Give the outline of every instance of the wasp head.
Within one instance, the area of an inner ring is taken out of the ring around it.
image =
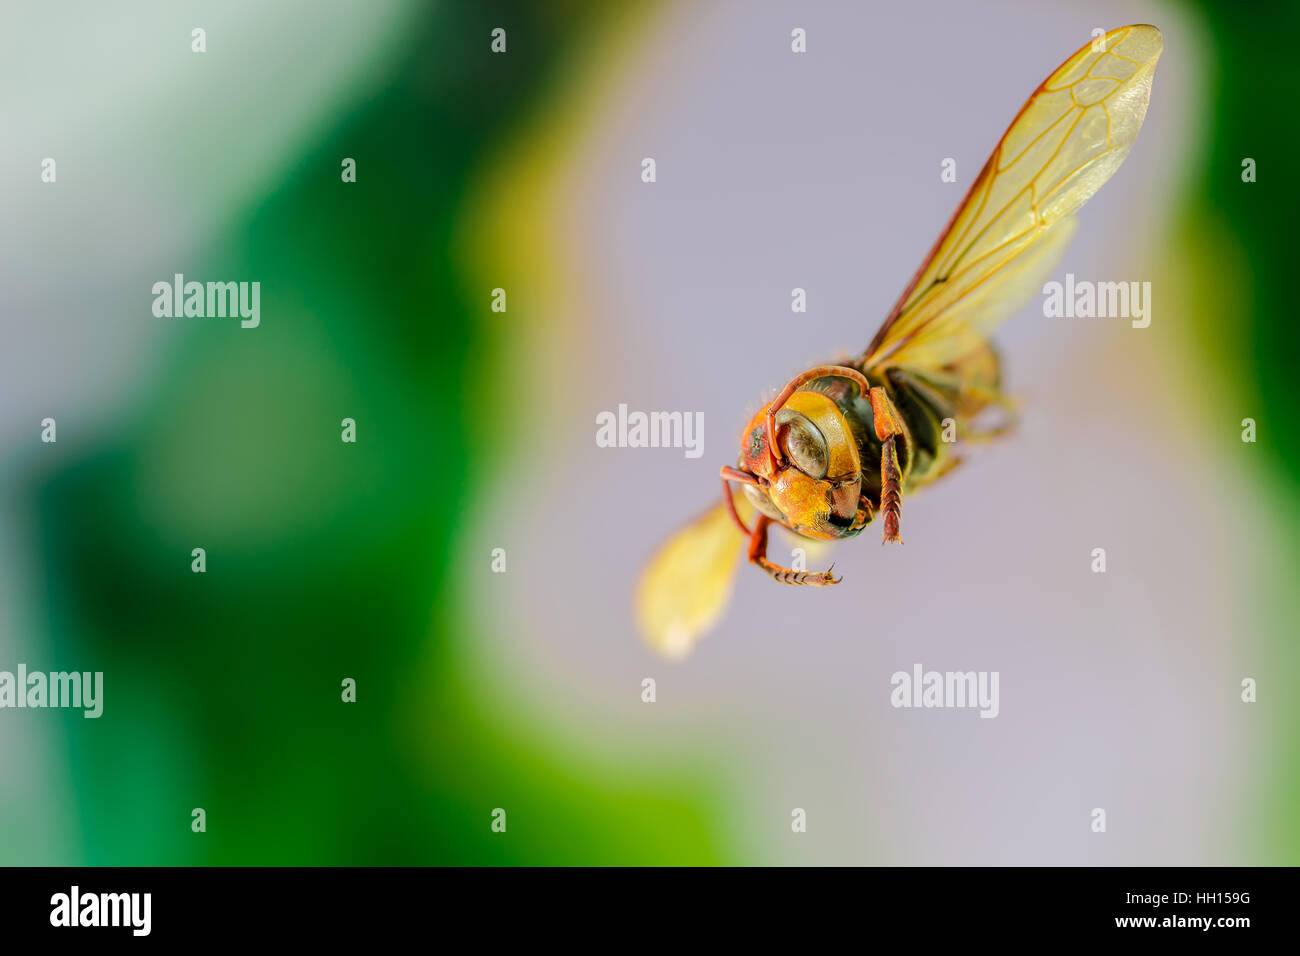
[[[867,522],[867,514],[859,508],[862,473],[857,443],[841,410],[829,397],[817,391],[797,390],[778,409],[765,408],[753,418],[742,436],[738,467],[756,480],[742,484],[744,494],[760,512],[807,537],[831,540],[855,535]],[[767,420],[769,409],[774,412],[775,448],[769,447]]]

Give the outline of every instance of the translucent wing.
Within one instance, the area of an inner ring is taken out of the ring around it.
[[[663,656],[676,659],[686,656],[702,634],[710,628],[721,614],[729,598],[745,539],[729,515],[724,503],[720,503],[677,532],[660,547],[642,573],[637,589],[636,610],[639,627],[650,646]],[[736,506],[743,519],[752,523],[753,509],[743,496],[735,496]]]
[[[1044,277],[1053,270],[1074,228],[1073,214],[1113,174],[1128,153],[1146,113],[1154,70],[1162,49],[1160,31],[1146,24],[1116,29],[1079,50],[1041,84],[1016,116],[948,225],[862,357],[866,366],[890,363],[937,367],[960,357],[1000,322],[1029,300]]]

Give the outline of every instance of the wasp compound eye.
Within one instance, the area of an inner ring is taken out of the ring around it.
[[[813,423],[802,413],[784,410],[776,417],[779,426],[778,442],[784,455],[805,474],[812,478],[819,479],[826,477],[829,460],[829,452],[825,438]]]
[[[779,521],[784,519],[783,513],[772,503],[767,491],[754,485],[746,484],[741,486],[743,493],[760,513]]]

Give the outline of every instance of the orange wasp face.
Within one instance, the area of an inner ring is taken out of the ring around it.
[[[808,537],[829,540],[852,537],[868,523],[869,513],[861,507],[862,471],[858,447],[847,419],[833,400],[818,391],[793,391],[781,406],[768,406],[754,416],[743,433],[737,470],[753,477],[742,479],[744,494],[761,513]],[[773,417],[775,452],[769,447],[767,421],[770,411]]]

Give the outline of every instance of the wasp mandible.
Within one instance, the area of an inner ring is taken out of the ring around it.
[[[952,471],[962,461],[957,444],[995,436],[1008,429],[1013,417],[1002,393],[999,358],[986,337],[995,325],[1023,306],[1055,267],[1075,227],[1074,214],[1118,168],[1134,142],[1145,115],[1162,42],[1155,26],[1133,24],[1095,38],[1068,59],[1035,90],[1011,123],[940,236],[863,353],[798,374],[752,418],[742,434],[737,464],[721,468],[723,501],[669,539],[654,556],[638,583],[638,622],[654,647],[669,656],[682,656],[722,613],[740,553],[738,535],[748,539],[747,560],[774,580],[792,586],[830,587],[839,582],[832,569],[816,572],[787,568],[767,558],[768,529],[776,523],[807,539],[836,540],[857,536],[871,521],[881,522],[883,542],[899,541],[903,498]],[[980,427],[988,409],[1001,412],[1000,421]]]

